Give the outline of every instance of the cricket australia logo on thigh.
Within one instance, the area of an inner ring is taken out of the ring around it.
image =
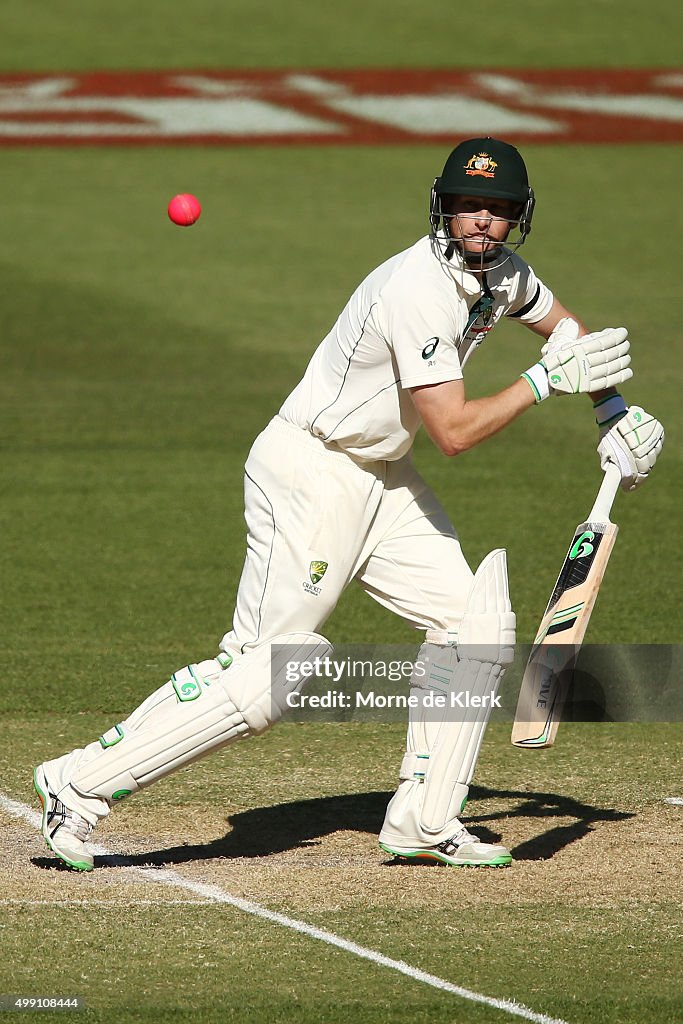
[[[324,561],[314,560],[310,562],[309,569],[310,584],[307,580],[303,582],[303,589],[308,593],[317,596],[321,593],[321,588],[317,585],[326,573],[328,567],[328,563]]]

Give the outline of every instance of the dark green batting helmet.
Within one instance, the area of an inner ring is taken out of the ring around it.
[[[441,176],[435,179],[431,193],[430,218],[434,232],[443,226],[443,216],[442,197],[448,195],[471,195],[509,200],[519,205],[518,222],[522,240],[529,234],[535,201],[533,191],[530,187],[525,163],[517,149],[508,143],[491,137],[483,137],[464,140],[451,152],[444,166]]]

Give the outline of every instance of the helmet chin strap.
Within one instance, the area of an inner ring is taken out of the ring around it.
[[[470,270],[485,276],[487,270],[492,269],[492,265],[494,261],[498,257],[503,246],[503,243],[498,243],[492,247],[489,251],[482,250],[479,254],[473,253],[467,253],[463,246],[461,253],[463,260]],[[505,259],[509,258],[506,255]]]
[[[468,254],[463,245],[457,243],[462,241],[451,238],[444,251],[444,259],[450,261],[455,253],[459,254],[465,268],[471,272],[482,275],[484,279],[487,271],[505,262],[510,258],[511,252],[507,253],[498,263],[494,263],[503,247],[503,243],[496,244],[489,253],[483,251],[479,254]]]

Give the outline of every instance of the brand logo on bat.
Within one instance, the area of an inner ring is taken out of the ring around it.
[[[440,338],[434,337],[426,344],[422,351],[422,356],[423,360],[427,360],[431,358],[434,354],[439,343]]]
[[[584,531],[575,541],[569,553],[569,558],[573,560],[577,558],[582,558],[592,554],[594,547],[590,542],[594,540],[595,534],[591,531]]]
[[[311,561],[309,568],[309,575],[312,583],[317,584],[322,579],[326,572],[328,567],[328,563],[323,561]]]

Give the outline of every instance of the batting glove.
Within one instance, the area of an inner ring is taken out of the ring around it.
[[[570,317],[565,317],[560,320],[542,348],[541,353],[543,357],[555,352],[561,348],[571,346],[577,342],[580,328],[578,323]]]
[[[578,331],[578,324],[566,318],[569,322],[561,343],[545,353],[542,359],[522,375],[533,390],[537,404],[552,394],[571,394],[596,392],[618,385],[631,378],[633,374],[630,368],[629,344],[626,328],[609,328],[584,336],[577,341],[569,336],[569,331]]]
[[[605,432],[598,446],[601,468],[605,469],[608,463],[614,463],[619,466],[622,475],[621,486],[623,490],[633,491],[644,483],[652,469],[662,449],[665,436],[662,424],[640,407],[632,406],[622,418]]]

